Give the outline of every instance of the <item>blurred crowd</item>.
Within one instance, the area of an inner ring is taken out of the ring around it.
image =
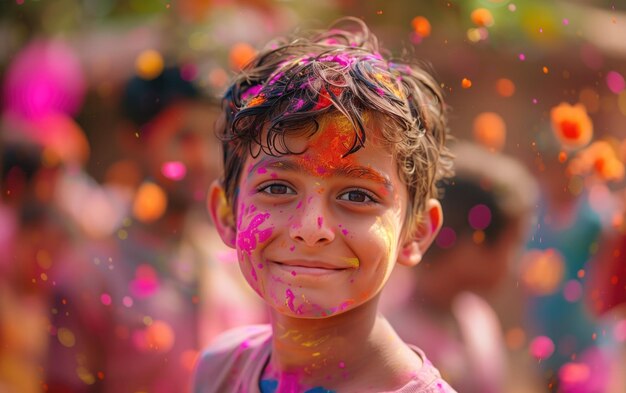
[[[384,40],[407,44],[425,60],[430,60],[448,95],[457,175],[440,185],[445,221],[437,240],[420,265],[410,271],[398,266],[382,296],[383,311],[404,340],[422,347],[452,386],[461,392],[502,392],[623,393],[626,389],[626,211],[624,180],[626,97],[624,42],[614,42],[626,24],[626,10],[612,5],[593,7],[583,1],[568,4],[495,0],[425,2],[423,10],[406,1],[390,6],[339,0],[308,7],[270,0],[157,2],[148,8],[135,1],[65,1],[53,6],[34,1],[20,0],[5,5],[0,35],[9,45],[0,51],[2,91],[0,133],[0,392],[181,392],[188,385],[197,355],[216,335],[231,327],[267,321],[264,307],[240,276],[235,254],[221,243],[208,216],[205,199],[209,184],[219,175],[220,149],[212,127],[220,108],[219,97],[233,70],[238,70],[270,36],[292,30],[305,21],[321,28],[340,15],[362,16]],[[77,18],[78,12],[100,28],[59,20],[61,14]],[[592,21],[605,31],[600,37],[587,33]],[[512,15],[509,28],[501,28],[497,19]],[[127,14],[138,18],[124,23]]]

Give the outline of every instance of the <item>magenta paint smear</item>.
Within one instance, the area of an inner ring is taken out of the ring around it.
[[[302,305],[299,306],[297,310],[296,308],[295,310],[294,303],[295,296],[291,290],[292,289],[287,289],[286,292],[286,301],[288,306],[290,310],[296,314],[302,314]]]
[[[318,228],[321,228],[323,224],[323,217],[320,216],[317,218],[317,222]]]
[[[268,239],[272,233],[272,228],[268,228],[263,230],[259,230],[258,227],[270,217],[270,213],[262,213],[254,217],[249,224],[247,229],[239,232],[238,234],[237,243],[238,247],[249,254],[256,248],[257,241],[261,243]]]

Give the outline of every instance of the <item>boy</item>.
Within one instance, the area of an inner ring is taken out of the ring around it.
[[[334,25],[329,31],[288,43],[279,43],[256,57],[238,76],[224,97],[224,117],[216,126],[224,144],[224,177],[209,190],[209,208],[223,242],[236,250],[242,272],[250,285],[269,306],[271,326],[246,327],[226,333],[204,354],[197,365],[194,392],[453,392],[420,350],[404,343],[377,310],[378,295],[395,264],[416,265],[443,223],[440,205],[434,198],[436,181],[451,171],[451,156],[445,146],[446,128],[442,95],[436,83],[422,70],[413,65],[393,63],[380,56],[377,40],[361,20],[348,18]]]

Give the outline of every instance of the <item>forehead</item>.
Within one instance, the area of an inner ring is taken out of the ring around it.
[[[293,154],[274,155],[259,147],[259,151],[247,159],[246,172],[243,177],[249,176],[260,170],[264,171],[271,169],[295,171],[319,178],[328,178],[333,176],[360,177],[378,181],[386,186],[390,187],[393,181],[398,181],[396,163],[390,148],[385,144],[381,142],[380,130],[377,122],[367,119],[365,123],[367,140],[363,147],[352,153],[348,153],[357,140],[357,135],[351,122],[345,117],[341,115],[331,115],[320,119],[318,129],[313,133],[299,133],[292,135],[285,135],[283,143],[285,149]]]

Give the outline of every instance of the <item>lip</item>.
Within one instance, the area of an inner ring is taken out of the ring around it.
[[[337,266],[323,262],[317,261],[273,261],[273,263],[277,268],[286,272],[292,275],[305,275],[320,276],[342,272],[349,269],[349,267]]]

